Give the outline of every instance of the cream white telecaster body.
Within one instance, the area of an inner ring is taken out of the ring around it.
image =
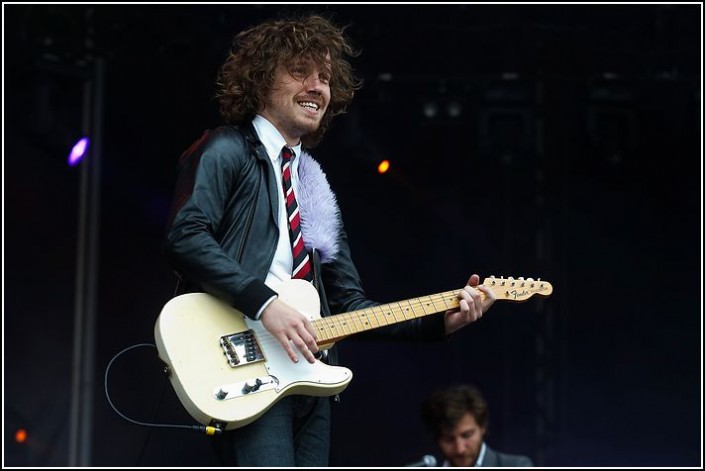
[[[175,297],[164,306],[155,324],[155,337],[159,355],[169,368],[171,382],[180,400],[192,417],[202,424],[226,430],[242,427],[257,419],[280,399],[291,394],[319,396],[332,396],[344,390],[352,379],[352,372],[345,367],[328,365],[320,361],[310,364],[300,355],[299,363],[292,362],[278,341],[257,321],[252,320],[216,297],[203,293],[192,293]],[[320,349],[330,348],[334,342],[353,334],[455,308],[458,304],[457,290],[322,318],[318,294],[309,282],[291,279],[278,289],[279,298],[308,317],[317,333]],[[534,294],[546,296],[553,292],[550,283],[542,281],[487,278],[483,284],[492,288],[499,299],[524,301]]]

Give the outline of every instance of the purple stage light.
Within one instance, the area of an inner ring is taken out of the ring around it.
[[[83,158],[88,148],[89,144],[89,140],[87,137],[83,137],[74,145],[68,158],[68,162],[69,166],[74,166],[78,164]]]

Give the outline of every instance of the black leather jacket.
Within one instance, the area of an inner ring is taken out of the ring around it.
[[[183,292],[204,291],[223,299],[252,319],[265,301],[275,294],[264,282],[273,259],[279,235],[277,224],[279,188],[265,149],[251,125],[241,127],[223,126],[206,133],[182,155],[180,165],[173,210],[164,247],[169,262],[179,275],[184,284]],[[315,249],[311,254],[314,268],[314,283],[321,299],[321,316],[352,311],[378,304],[365,298],[358,273],[352,261],[345,231],[341,228],[339,239],[339,252],[332,262],[322,264]],[[446,338],[442,315],[425,317],[369,331],[359,337],[411,340],[438,340]]]

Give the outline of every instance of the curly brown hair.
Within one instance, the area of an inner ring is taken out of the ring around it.
[[[344,113],[354,95],[354,91],[361,87],[362,82],[355,77],[347,57],[354,57],[359,54],[344,36],[345,28],[337,27],[328,19],[318,15],[310,15],[303,18],[270,20],[241,32],[235,38],[233,47],[219,71],[217,82],[218,88],[216,93],[221,115],[227,123],[238,125],[250,121],[261,108],[274,83],[278,66],[284,66],[290,71],[295,62],[311,60],[321,68],[330,67],[331,73],[330,87],[331,91],[331,101],[322,119],[318,130],[302,137],[302,144],[310,148],[318,143],[328,128],[334,116]],[[325,57],[330,53],[330,63]]]

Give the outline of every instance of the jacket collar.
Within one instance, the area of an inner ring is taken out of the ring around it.
[[[248,143],[253,150],[256,157],[261,160],[268,160],[268,156],[264,145],[259,138],[251,121],[247,121],[249,122],[239,125],[238,128],[242,133]]]

